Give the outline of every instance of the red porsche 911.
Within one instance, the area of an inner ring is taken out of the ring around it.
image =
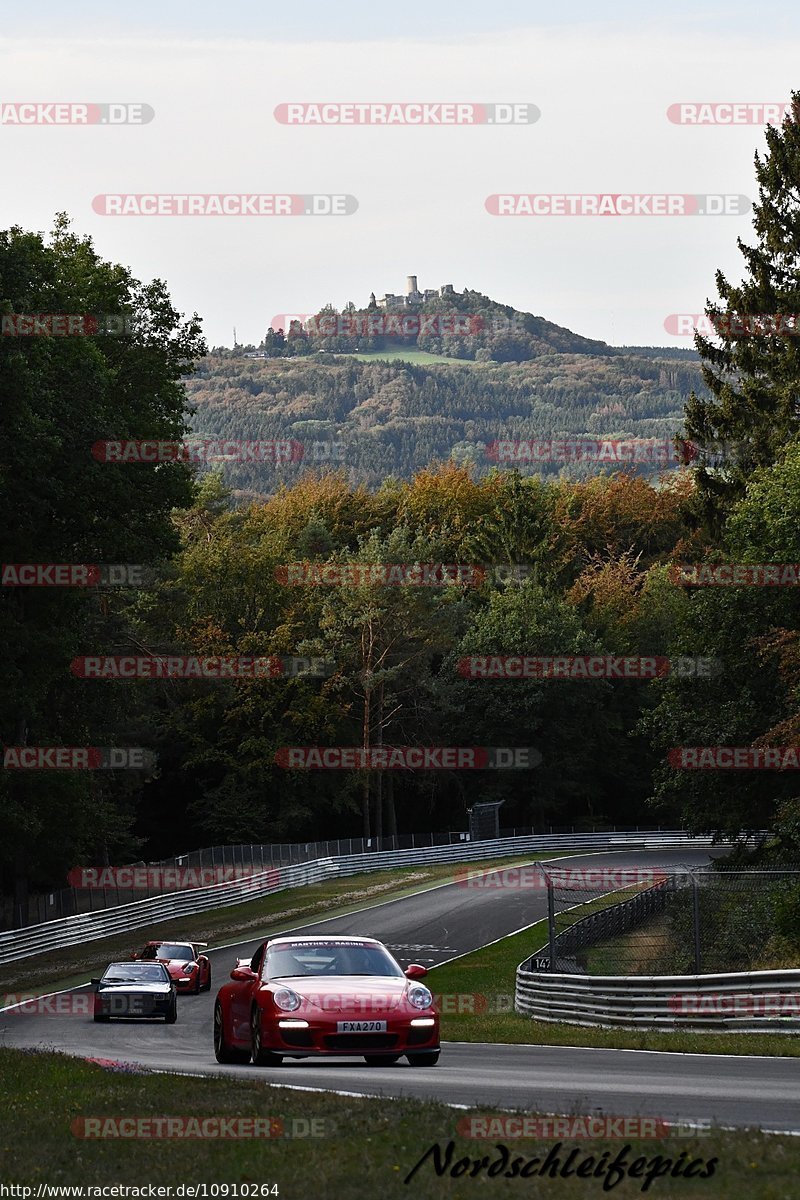
[[[155,940],[147,943],[142,950],[132,954],[133,961],[155,961],[165,964],[178,992],[188,992],[196,995],[201,991],[208,991],[211,987],[211,966],[209,958],[202,952],[207,943],[189,943]]]
[[[365,937],[284,936],[270,940],[261,945],[249,963],[240,962],[217,994],[214,1013],[214,1050],[220,1063],[253,1063],[260,1066],[279,1065],[284,1058],[363,1057],[369,1065],[391,1065],[404,1056],[412,1066],[433,1066],[439,1058],[439,1016],[428,988],[419,981],[427,973],[424,967],[412,964],[404,971],[381,942]]]

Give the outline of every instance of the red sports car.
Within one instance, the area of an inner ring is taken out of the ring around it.
[[[207,943],[197,943],[162,941],[149,941],[141,951],[132,953],[132,960],[161,962],[165,965],[178,991],[197,994],[201,991],[208,991],[211,987],[211,965],[209,959],[202,951]]]
[[[218,993],[214,1013],[214,1047],[219,1063],[253,1063],[260,1066],[279,1065],[284,1058],[363,1056],[369,1065],[392,1065],[404,1055],[412,1066],[433,1066],[439,1058],[439,1018],[430,990],[418,981],[427,973],[424,967],[412,964],[404,971],[380,941],[363,937],[286,936],[269,940],[259,947],[249,964],[241,961]]]

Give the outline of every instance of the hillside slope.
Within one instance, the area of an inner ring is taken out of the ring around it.
[[[703,387],[697,362],[615,351],[598,355],[551,352],[522,363],[457,362],[422,366],[399,361],[363,360],[345,356],[251,359],[229,353],[209,355],[186,384],[194,411],[192,432],[200,438],[240,440],[294,439],[305,447],[303,460],[287,463],[228,461],[224,467],[227,484],[242,494],[272,494],[279,482],[295,480],[303,466],[318,463],[344,466],[351,480],[375,488],[389,475],[405,478],[434,461],[471,459],[482,473],[498,465],[491,443],[537,439],[670,439],[680,432],[685,400],[691,390]],[[577,478],[598,470],[597,463],[517,462],[524,474],[556,475],[564,471]]]

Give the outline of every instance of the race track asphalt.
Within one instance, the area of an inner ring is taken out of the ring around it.
[[[649,1116],[672,1122],[686,1121],[800,1132],[800,1059],[692,1055],[569,1047],[446,1042],[436,1068],[413,1068],[403,1061],[391,1067],[367,1067],[362,1060],[287,1060],[281,1067],[222,1066],[214,1059],[211,1034],[214,994],[238,958],[250,958],[261,938],[210,951],[214,976],[211,994],[179,997],[179,1021],[173,1026],[137,1020],[96,1025],[88,1016],[0,1011],[0,1045],[57,1049],[70,1054],[135,1063],[157,1070],[258,1078],[270,1083],[369,1095],[416,1096],[461,1105],[482,1105],[535,1112]],[[474,889],[451,883],[353,913],[282,930],[374,936],[385,943],[404,967],[414,961],[430,967],[452,959],[540,920],[547,913],[543,892],[521,888]],[[697,865],[708,861],[708,853],[687,847],[668,852],[630,852],[585,855],[559,861],[591,866]],[[513,993],[513,980],[498,980],[497,991]]]

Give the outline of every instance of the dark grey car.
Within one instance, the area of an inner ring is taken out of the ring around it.
[[[110,964],[101,979],[93,979],[92,984],[95,994],[94,1021],[106,1022],[112,1018],[162,1018],[167,1023],[174,1023],[177,1019],[177,995],[175,986],[165,965],[161,963],[122,962]]]

